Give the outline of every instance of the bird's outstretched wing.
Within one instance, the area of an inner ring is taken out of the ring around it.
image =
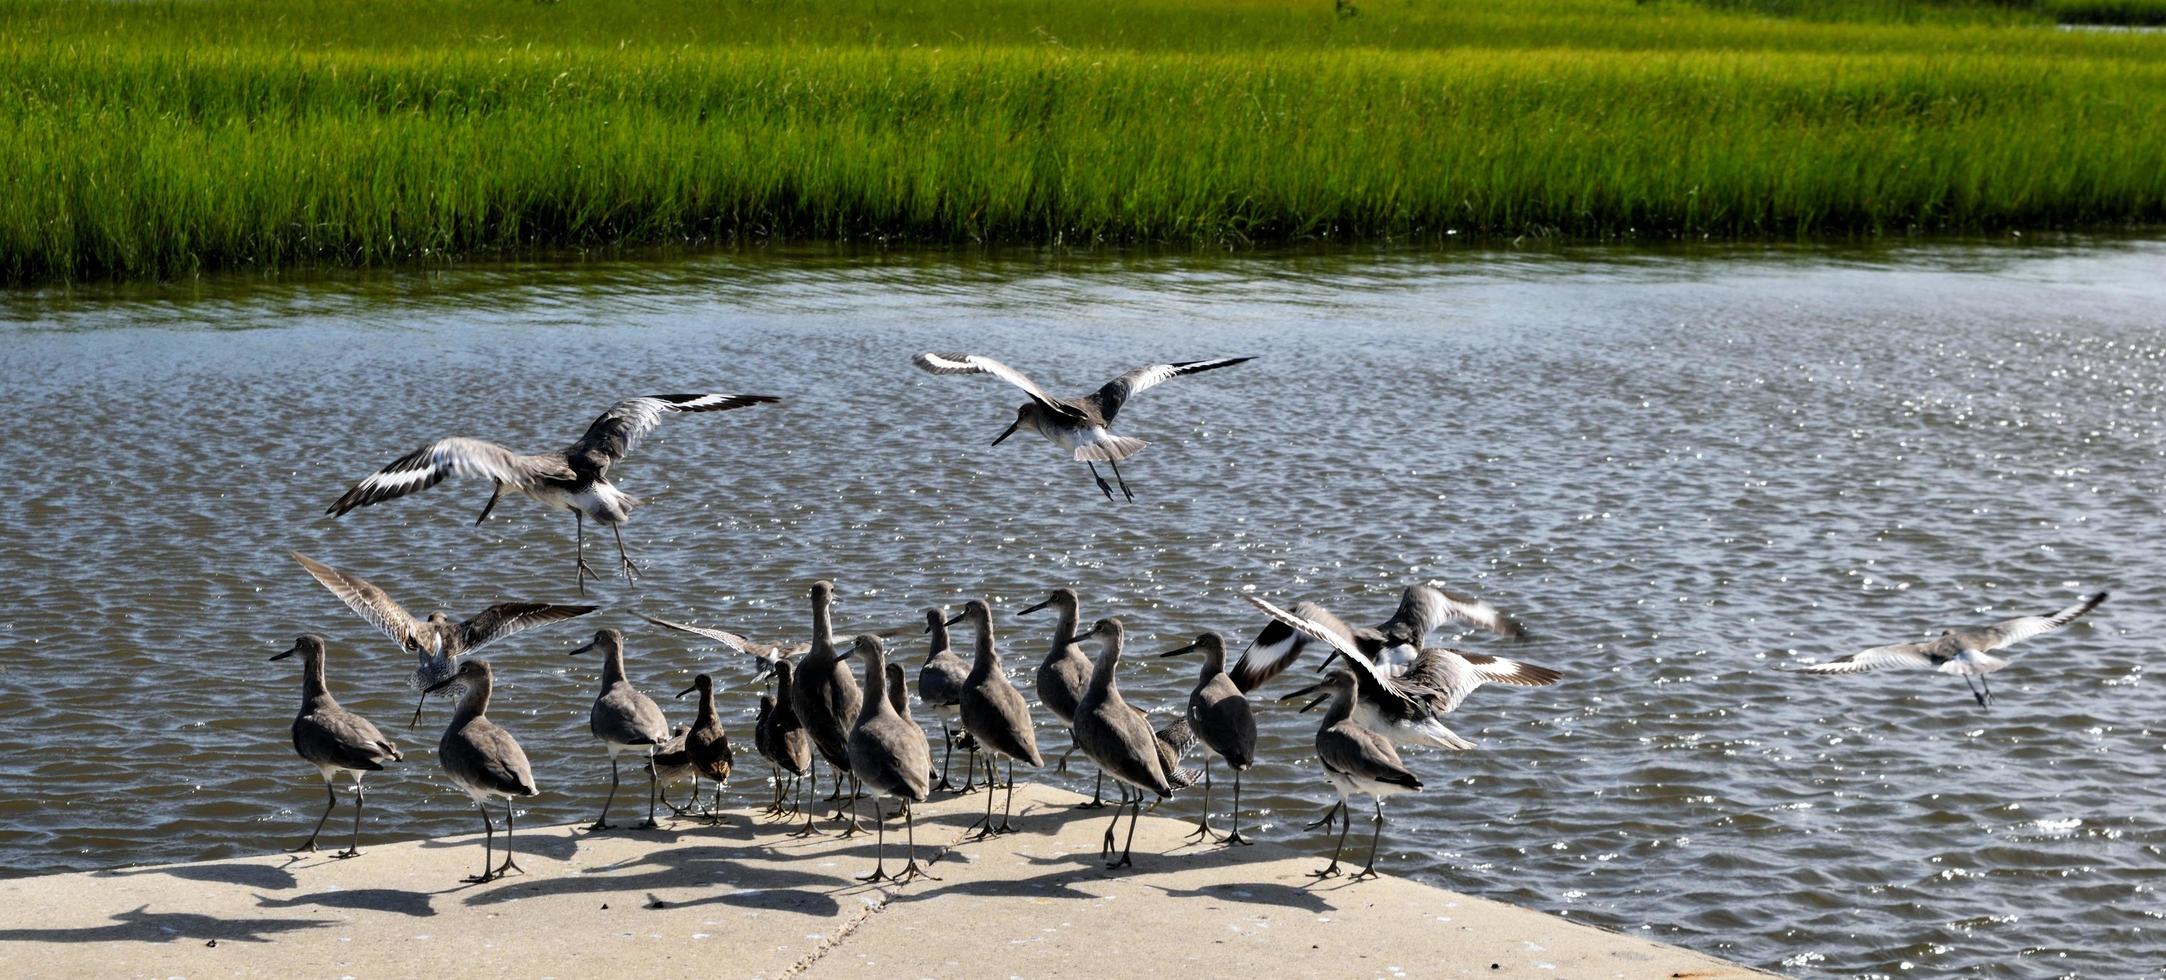
[[[1817,674],[1851,674],[1886,668],[1936,668],[1944,656],[1936,656],[1937,650],[1945,644],[1937,640],[1888,645],[1871,648],[1822,663],[1812,664],[1797,668],[1799,672]]]
[[[1959,631],[1959,637],[1970,642],[1966,647],[1982,652],[1999,649],[2038,635],[2060,629],[2088,613],[2106,600],[2109,593],[2101,592],[2087,597],[2082,602],[2062,609],[2046,616],[2021,617],[2003,621],[1979,630]]]
[[[1411,634],[1416,645],[1433,632],[1455,622],[1467,624],[1512,640],[1525,639],[1525,630],[1520,624],[1485,601],[1446,590],[1433,584],[1407,586],[1402,595],[1401,602],[1392,617],[1379,627],[1380,632],[1392,637],[1404,631]]]
[[[422,626],[407,611],[379,588],[361,577],[335,569],[294,551],[288,552],[316,580],[363,619],[380,630],[407,651],[421,655],[425,658],[436,651],[422,649]]]
[[[506,488],[525,488],[544,478],[573,479],[576,475],[562,459],[552,455],[520,455],[489,441],[455,436],[437,441],[395,460],[351,488],[325,511],[338,517],[354,509],[430,488],[450,476],[482,476]]]
[[[659,618],[635,611],[635,615],[658,626],[703,637],[716,641],[732,651],[750,656],[770,668],[775,661],[801,655],[810,649],[810,643],[779,645],[759,643],[731,631],[695,626]]]
[[[565,605],[525,602],[507,602],[493,605],[461,624],[459,628],[463,651],[472,651],[494,641],[537,627],[593,613],[598,607],[587,605]]]
[[[1107,383],[1091,396],[1102,418],[1110,423],[1128,399],[1150,388],[1175,378],[1239,364],[1252,359],[1251,357],[1237,357],[1148,365],[1133,369]]]
[[[1276,619],[1271,619],[1259,632],[1228,674],[1242,692],[1252,691],[1291,667],[1312,641],[1307,635]],[[1298,617],[1350,637],[1353,631],[1318,603],[1304,601],[1293,605],[1292,612]]]
[[[1046,392],[1023,373],[997,360],[979,354],[928,352],[913,356],[913,363],[921,369],[934,374],[947,375],[970,374],[989,374],[1001,379],[1022,390],[1041,407],[1065,416],[1076,416],[1078,410]]]
[[[671,394],[634,397],[619,401],[593,422],[583,436],[565,451],[569,455],[598,453],[612,460],[621,460],[635,449],[641,439],[657,427],[665,414],[723,411],[780,401],[777,396],[710,393],[706,394]]]
[[[1552,669],[1509,659],[1442,648],[1426,648],[1400,676],[1401,680],[1436,692],[1442,696],[1441,712],[1453,712],[1474,690],[1487,683],[1534,687],[1554,684],[1562,677],[1561,673]]]

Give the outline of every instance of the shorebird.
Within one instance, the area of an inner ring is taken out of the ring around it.
[[[2107,592],[2099,592],[2049,615],[2013,618],[1984,627],[1948,630],[1932,640],[1881,646],[1850,654],[1829,662],[1798,667],[1800,672],[1818,674],[1840,674],[1861,673],[1880,668],[1922,668],[1963,676],[1979,706],[1989,708],[1993,699],[1987,676],[2006,667],[2009,661],[1989,654],[2034,636],[2057,630],[2090,612],[2108,598]]]
[[[913,804],[929,799],[931,759],[926,733],[896,703],[908,695],[900,686],[900,670],[891,676],[880,639],[864,634],[854,639],[852,652],[865,661],[864,698],[847,741],[851,772],[871,794],[876,813],[877,853],[875,872],[858,880],[907,882],[917,877],[932,877],[915,861]],[[902,802],[908,835],[906,867],[892,877],[884,871],[884,816],[880,798],[893,796]]]
[[[477,804],[485,824],[485,856],[483,874],[465,879],[470,882],[484,883],[522,869],[514,863],[512,849],[513,817],[511,799],[539,795],[527,757],[511,734],[489,720],[485,714],[490,702],[492,683],[491,667],[486,661],[471,659],[461,661],[453,676],[434,684],[431,692],[462,682],[466,689],[437,748],[440,762],[448,777]],[[491,798],[504,798],[506,807],[506,856],[502,865],[491,869],[494,830],[486,805]]]
[[[1068,756],[1077,749],[1071,731],[1075,709],[1088,685],[1093,667],[1091,659],[1083,650],[1076,636],[1080,621],[1079,598],[1073,589],[1061,587],[1053,590],[1047,599],[1019,611],[1017,615],[1027,615],[1051,607],[1058,615],[1052,645],[1035,673],[1036,691],[1042,705],[1052,712],[1071,733],[1070,746],[1059,758],[1055,771],[1066,772]],[[1101,769],[1095,781],[1093,799],[1078,808],[1099,808],[1105,805],[1102,796],[1104,774]]]
[[[1371,659],[1391,668],[1412,664],[1428,635],[1456,622],[1515,641],[1526,638],[1523,626],[1480,599],[1451,592],[1432,584],[1416,584],[1403,590],[1399,606],[1391,617],[1372,629],[1350,629],[1320,605],[1312,602],[1297,603],[1291,611],[1313,621],[1337,624]],[[1276,618],[1259,632],[1230,673],[1234,683],[1244,692],[1252,691],[1290,667],[1313,640]]]
[[[918,675],[918,695],[942,724],[945,748],[937,790],[955,789],[948,778],[949,764],[955,744],[954,723],[958,721],[964,685],[969,674],[969,667],[952,649],[945,608],[933,607],[926,610],[926,632],[930,637],[927,655]],[[973,747],[971,767],[974,771],[975,751]]]
[[[698,778],[704,776],[715,784],[713,804],[708,813],[710,823],[719,824],[721,819],[721,793],[733,767],[733,755],[726,732],[720,722],[714,706],[713,680],[709,674],[701,673],[695,677],[693,685],[677,694],[678,698],[697,692],[700,701],[694,721],[678,747],[654,752],[652,766],[656,777],[673,768],[687,769],[692,773],[694,806],[699,802]]]
[[[449,476],[482,476],[494,482],[494,491],[475,522],[481,524],[507,490],[527,496],[549,508],[574,512],[576,521],[576,579],[582,595],[587,577],[601,578],[583,558],[584,521],[590,518],[611,529],[628,585],[635,580],[638,568],[624,551],[620,527],[640,501],[609,482],[608,474],[667,414],[721,411],[780,401],[772,395],[670,394],[635,397],[617,402],[591,424],[583,436],[562,450],[522,455],[491,441],[462,437],[440,439],[395,460],[355,485],[326,510],[334,516],[431,487]]]
[[[1239,832],[1241,774],[1254,762],[1257,732],[1251,704],[1225,671],[1225,643],[1217,632],[1205,632],[1187,645],[1161,654],[1167,658],[1200,650],[1204,659],[1196,683],[1189,695],[1186,718],[1203,744],[1213,753],[1223,759],[1234,772],[1233,829],[1222,839],[1229,844],[1254,843]],[[1190,836],[1209,840],[1214,833],[1209,823],[1211,786],[1208,754],[1204,763],[1204,804],[1198,826]]]
[[[987,805],[982,827],[972,840],[1015,831],[1012,824],[1013,766],[1019,759],[1035,769],[1043,766],[1026,702],[1006,677],[996,650],[990,607],[981,599],[971,599],[947,625],[969,620],[975,632],[975,655],[960,695],[960,715],[964,728],[985,752],[988,775]],[[992,824],[993,767],[996,756],[1008,759],[1006,804],[999,826]]]
[[[309,574],[349,608],[390,637],[419,662],[409,682],[416,691],[425,690],[455,672],[457,659],[493,642],[533,628],[593,613],[595,606],[523,602],[496,603],[463,622],[455,622],[442,611],[432,612],[424,621],[416,619],[378,587],[356,575],[335,569],[296,552],[288,552]],[[422,694],[410,726],[417,724],[427,696]]]
[[[333,855],[341,859],[358,856],[358,834],[365,797],[362,782],[364,772],[382,770],[384,761],[403,761],[399,750],[370,721],[342,707],[327,689],[325,669],[326,646],[323,636],[305,633],[288,649],[268,659],[278,661],[299,654],[303,657],[302,706],[291,727],[292,743],[298,756],[318,769],[324,781],[328,798],[327,806],[307,841],[293,850],[315,852],[317,838],[336,804],[335,781],[340,772],[351,773],[355,808],[353,835],[348,849]]]
[[[1171,379],[1246,362],[1250,357],[1225,358],[1143,366],[1122,374],[1092,393],[1065,399],[1050,395],[1022,373],[994,359],[975,354],[927,352],[915,356],[912,363],[932,374],[991,374],[1023,390],[1030,399],[1017,409],[1015,421],[991,444],[996,446],[1020,429],[1029,428],[1088,464],[1099,489],[1112,501],[1114,488],[1095,470],[1095,461],[1108,461],[1125,497],[1132,501],[1134,496],[1119,473],[1118,464],[1146,447],[1146,441],[1112,434],[1109,429],[1128,398]]]
[[[611,762],[612,786],[600,816],[588,829],[594,831],[610,829],[607,816],[620,782],[618,756],[627,751],[647,754],[650,777],[650,802],[648,818],[636,829],[650,829],[660,825],[655,818],[656,773],[653,758],[658,747],[670,738],[670,729],[659,707],[627,680],[624,665],[623,634],[612,628],[598,631],[591,643],[568,652],[574,656],[599,650],[604,658],[599,690],[590,711],[590,732],[605,745]]]
[[[697,773],[683,757],[684,747],[691,728],[690,724],[679,724],[673,728],[669,738],[655,748],[654,761],[647,766],[659,783],[659,803],[679,816],[686,816],[697,811],[700,800]],[[671,788],[683,783],[692,783],[692,795],[685,806],[681,807],[671,801],[669,794]]]
[[[1350,708],[1356,722],[1404,746],[1429,746],[1458,751],[1472,750],[1476,745],[1453,732],[1443,721],[1475,690],[1488,682],[1519,686],[1547,686],[1561,679],[1559,671],[1518,661],[1442,648],[1425,648],[1407,666],[1395,670],[1381,666],[1365,651],[1359,634],[1311,602],[1300,605],[1309,615],[1297,615],[1258,598],[1243,596],[1246,601],[1308,640],[1323,643],[1333,651],[1332,659],[1344,657],[1352,664],[1360,696]],[[1343,799],[1308,827],[1323,826],[1343,810]],[[1320,692],[1329,684],[1320,683],[1288,695],[1296,698]],[[1326,694],[1302,710],[1314,707]]]
[[[778,816],[784,815],[782,782],[785,776],[799,789],[798,803],[790,813],[802,812],[802,787],[813,763],[813,750],[808,734],[796,715],[791,703],[794,663],[785,659],[776,661],[771,671],[777,686],[776,697],[762,697],[763,712],[757,725],[755,739],[758,750],[776,769],[777,799],[774,811]]]
[[[1353,719],[1359,701],[1357,672],[1341,668],[1332,672],[1324,683],[1332,697],[1315,739],[1316,751],[1325,773],[1339,797],[1342,830],[1330,865],[1310,875],[1321,878],[1339,875],[1339,860],[1351,822],[1347,804],[1353,795],[1370,794],[1375,804],[1374,829],[1369,863],[1353,877],[1357,880],[1376,877],[1375,864],[1383,821],[1382,800],[1385,796],[1421,790],[1421,781],[1404,766],[1389,739]],[[1313,708],[1317,702],[1312,702],[1301,710]]]
[[[826,760],[835,774],[838,800],[845,795],[845,776],[849,776],[848,729],[864,703],[862,694],[844,659],[848,654],[834,646],[831,616],[834,593],[833,583],[822,579],[811,586],[808,593],[813,609],[813,633],[809,649],[796,664],[789,695],[792,707],[821,758]],[[847,837],[861,831],[856,819],[855,798],[857,789],[853,783],[847,791],[852,806],[842,836]],[[804,834],[813,831],[813,817],[808,813]]]
[[[1108,862],[1108,869],[1130,866],[1133,837],[1145,791],[1164,799],[1176,790],[1165,769],[1162,753],[1166,741],[1153,732],[1143,712],[1125,703],[1118,690],[1115,677],[1124,641],[1124,628],[1119,618],[1100,619],[1080,640],[1097,639],[1102,645],[1089,685],[1078,706],[1072,732],[1078,744],[1093,761],[1123,787],[1124,798],[1133,787],[1130,828],[1120,859]],[[1111,857],[1120,816],[1118,805],[1102,840],[1102,856]]]

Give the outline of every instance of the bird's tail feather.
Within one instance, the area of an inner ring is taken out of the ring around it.
[[[1139,452],[1149,444],[1144,440],[1123,436],[1107,435],[1101,440],[1078,446],[1073,452],[1074,459],[1091,462],[1116,462],[1125,460]]]

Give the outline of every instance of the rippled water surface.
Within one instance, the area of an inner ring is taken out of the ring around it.
[[[1011,670],[1026,671],[1046,648],[1049,623],[1011,616],[1055,584],[1078,587],[1089,615],[1122,614],[1138,653],[1259,625],[1237,594],[1320,599],[1356,623],[1383,619],[1404,582],[1437,578],[1517,613],[1538,636],[1511,653],[1567,671],[1558,687],[1480,691],[1455,719],[1478,753],[1409,752],[1429,790],[1393,801],[1383,866],[1444,885],[1800,974],[2138,975],[2161,969],[2166,694],[2145,675],[2161,634],[2165,246],[2113,243],[2051,248],[1941,247],[1864,255],[1822,252],[1074,259],[776,255],[6,294],[0,298],[0,414],[11,420],[15,488],[1,499],[0,870],[16,874],[231,855],[293,844],[318,812],[320,786],[286,744],[298,670],[264,660],[305,630],[329,635],[333,689],[404,742],[410,761],[373,782],[368,837],[467,832],[475,815],[433,767],[439,710],[408,732],[407,660],[300,571],[289,547],[367,575],[418,610],[571,597],[572,520],[516,498],[473,528],[488,487],[459,481],[334,521],[321,512],[352,481],[435,436],[467,433],[534,450],[564,444],[618,396],[708,390],[782,394],[781,406],[670,420],[616,475],[647,502],[624,535],[648,573],[636,592],[606,581],[593,622],[630,632],[632,674],[658,694],[707,669],[731,685],[728,720],[747,744],[753,679],[736,659],[644,626],[632,607],[779,638],[802,633],[804,583],[834,577],[844,627],[903,625],[928,604],[992,597]],[[1115,506],[1041,440],[989,446],[1021,399],[992,378],[931,378],[907,363],[925,349],[982,350],[1026,369],[1054,391],[1082,391],[1145,361],[1246,354],[1258,360],[1140,395],[1120,427],[1154,445],[1123,469],[1140,499]],[[590,817],[608,780],[585,721],[597,664],[565,657],[590,625],[515,637],[497,649],[497,717],[526,743],[543,789],[533,820]],[[1930,674],[1800,678],[1782,667],[1969,623],[2050,610],[2100,588],[2115,595],[2090,621],[2025,645],[1982,712],[1957,679]],[[1299,830],[1328,792],[1307,750],[1315,716],[1262,707],[1266,746],[1247,786],[1268,837],[1328,849]],[[1148,706],[1179,705],[1193,664],[1137,657],[1122,684]]]

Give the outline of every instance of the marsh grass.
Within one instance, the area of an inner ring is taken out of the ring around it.
[[[1792,237],[2132,224],[2166,217],[2166,50],[2154,36],[2074,33],[1988,23],[1798,22],[1623,0],[1555,0],[1542,4],[1362,0],[1350,18],[1325,3],[1266,0],[855,2],[384,2],[317,6],[220,2],[97,4],[0,0],[0,276],[170,275],[213,266],[388,262],[499,249],[759,239],[1168,243],[1233,247],[1283,240],[1378,239]]]

